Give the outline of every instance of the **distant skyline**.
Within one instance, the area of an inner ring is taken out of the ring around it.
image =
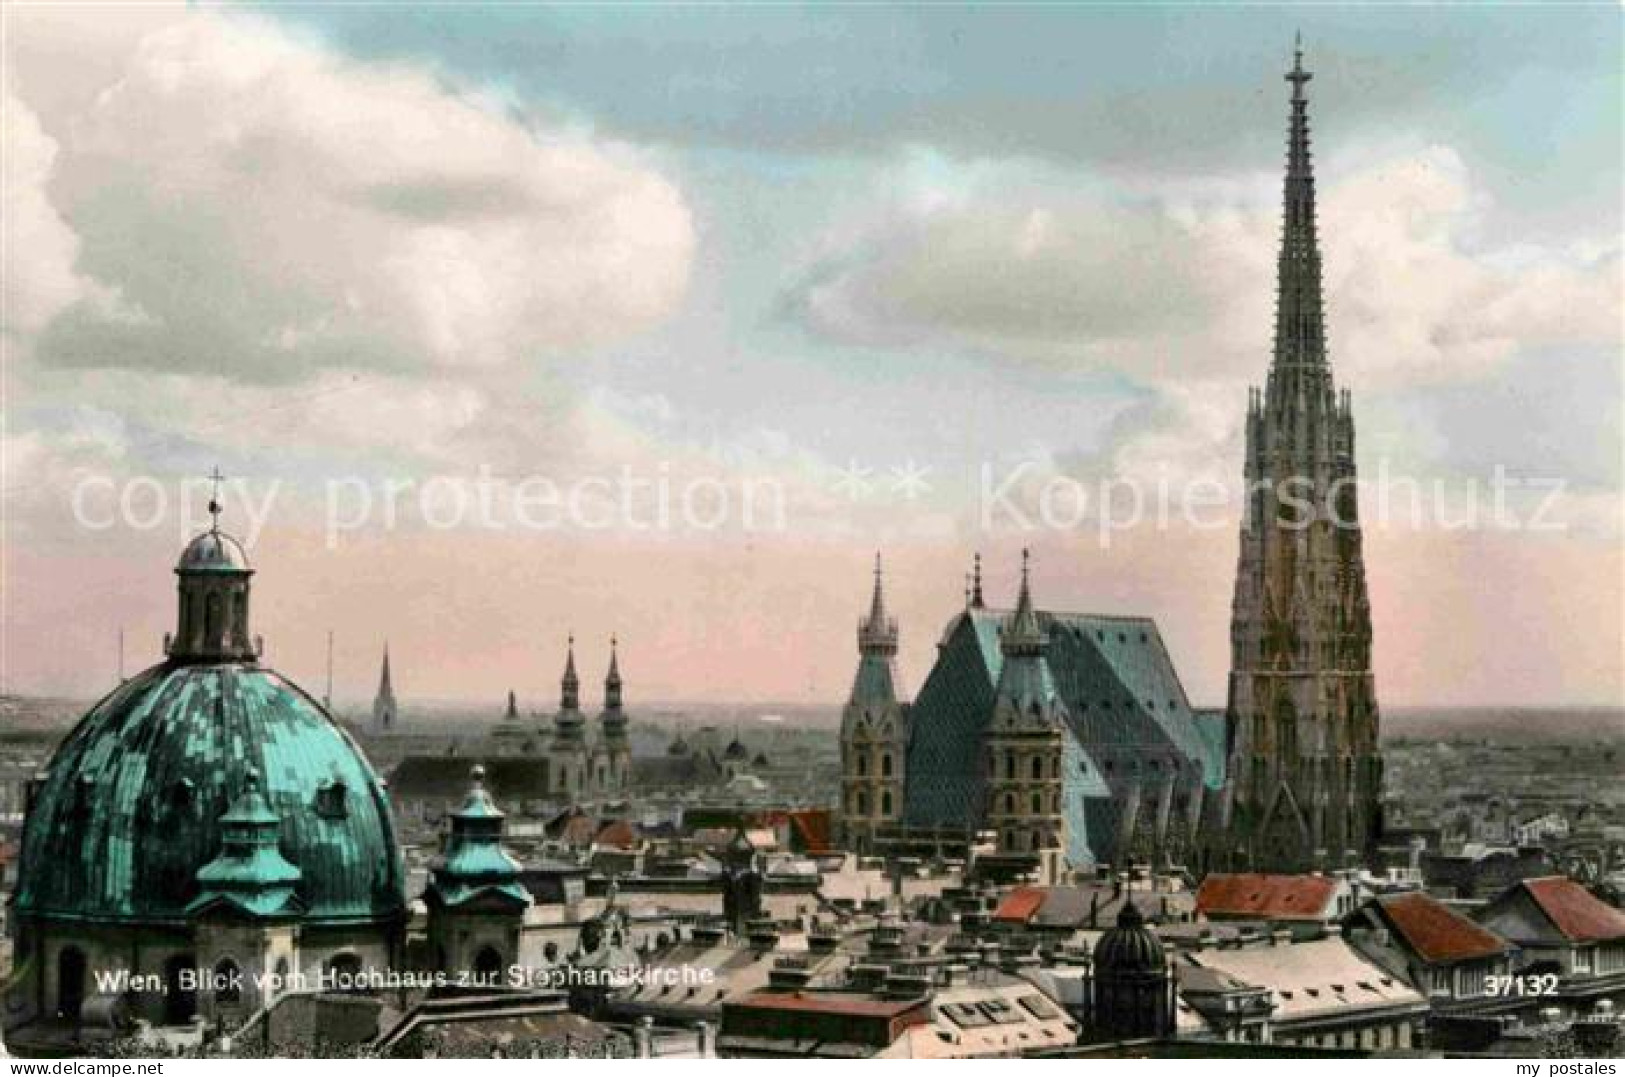
[[[1339,386],[1353,391],[1361,475],[1416,479],[1432,518],[1374,527],[1375,502],[1362,501],[1381,704],[1619,704],[1625,697],[1625,446],[1621,440],[1621,20],[1617,6],[1384,8],[377,6],[5,8],[5,245],[0,690],[90,697],[111,686],[122,625],[129,671],[153,662],[174,612],[172,561],[202,513],[212,466],[226,473],[224,526],[253,541],[255,621],[271,663],[320,692],[328,629],[336,632],[340,699],[369,698],[387,636],[400,698],[550,701],[573,631],[584,683],[596,689],[615,632],[631,698],[839,704],[848,689],[873,552],[883,551],[906,689],[917,689],[979,549],[992,605],[1012,601],[1021,548],[1031,546],[1040,607],[1155,616],[1193,702],[1223,705],[1236,544],[1234,498],[1211,510],[1216,527],[1175,519],[1103,533],[1090,512],[1069,526],[982,525],[986,485],[1009,478],[1029,516],[1042,483],[1236,486],[1247,392],[1267,371],[1291,38],[1304,33],[1325,251],[1331,360]],[[420,492],[438,476],[444,493],[495,484],[499,518],[441,527]],[[514,518],[517,487],[541,478],[580,519],[537,529]],[[1520,520],[1539,510],[1560,529],[1497,526],[1488,505],[1498,468]],[[661,483],[677,491],[678,524],[661,528]],[[388,485],[415,484],[385,520]]]

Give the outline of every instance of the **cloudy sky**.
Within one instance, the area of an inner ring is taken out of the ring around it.
[[[875,549],[884,550],[906,681],[918,685],[979,549],[994,602],[1008,601],[1025,545],[1042,605],[1156,616],[1193,698],[1222,705],[1235,539],[1240,460],[1240,417],[1268,362],[1289,50],[1300,27],[1308,50],[1333,367],[1354,398],[1363,478],[1392,486],[1363,494],[1380,697],[1389,704],[1617,703],[1625,696],[1621,495],[1621,22],[1617,8],[842,8],[145,6],[4,9],[4,690],[92,696],[113,682],[121,626],[131,668],[153,660],[173,609],[171,560],[201,519],[211,467],[226,473],[224,525],[249,539],[268,660],[319,686],[327,630],[335,631],[339,698],[369,694],[386,636],[405,698],[549,704],[570,631],[590,672],[618,632],[633,698],[840,702]]]

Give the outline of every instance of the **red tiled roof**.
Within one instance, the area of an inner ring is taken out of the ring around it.
[[[1428,962],[1454,962],[1502,953],[1511,948],[1511,944],[1435,899],[1423,893],[1409,893],[1379,900],[1389,925]]]
[[[1197,913],[1208,916],[1218,915],[1276,920],[1319,920],[1326,912],[1326,907],[1336,890],[1336,880],[1325,876],[1248,874],[1209,874],[1196,892]]]
[[[590,844],[596,833],[598,826],[597,822],[590,817],[582,815],[571,818],[567,821],[562,829],[561,838],[570,845],[582,846]]]
[[[1018,887],[1005,896],[1000,902],[994,914],[994,920],[1009,922],[1026,923],[1044,904],[1046,893],[1043,889],[1036,887]]]
[[[760,992],[727,1001],[726,1006],[796,1012],[824,1013],[871,1017],[894,1018],[923,1005],[923,999],[885,1000],[853,995],[809,993],[779,993]]]
[[[1575,942],[1604,941],[1625,938],[1625,913],[1598,899],[1578,884],[1565,877],[1525,879],[1522,884],[1545,915],[1563,935]]]
[[[630,849],[636,845],[638,837],[636,829],[626,820],[618,820],[603,827],[596,836],[595,843],[601,846],[607,846],[623,849]]]
[[[802,843],[805,852],[816,855],[831,852],[831,812],[827,809],[808,809],[788,812],[788,821]]]

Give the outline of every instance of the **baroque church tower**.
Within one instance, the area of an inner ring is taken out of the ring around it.
[[[884,599],[880,554],[875,555],[874,586],[869,614],[859,623],[857,638],[860,659],[852,691],[843,713],[840,741],[843,777],[841,816],[847,847],[862,854],[872,851],[877,830],[898,823],[903,803],[903,780],[907,714],[899,692],[895,661],[899,635],[896,621],[887,615]]]
[[[574,635],[567,640],[567,661],[561,680],[560,705],[553,718],[552,738],[549,748],[552,776],[551,786],[554,793],[571,800],[583,798],[589,795],[590,778],[585,731],[585,718],[580,708],[580,684],[574,657]]]
[[[1303,69],[1301,43],[1286,79],[1292,86],[1273,358],[1263,392],[1250,390],[1245,428],[1246,500],[1232,618],[1232,664],[1227,705],[1228,794],[1213,851],[1215,865],[1288,872],[1347,864],[1371,853],[1379,833],[1382,766],[1378,748],[1378,715],[1371,669],[1371,626],[1355,492],[1354,435],[1350,393],[1334,387],[1327,351],[1305,86],[1312,76]]]
[[[609,793],[623,793],[630,783],[631,751],[627,717],[623,705],[623,684],[618,663],[618,640],[612,636],[610,661],[604,684],[604,706],[599,720],[603,738],[603,749],[606,756],[607,773],[604,792]]]

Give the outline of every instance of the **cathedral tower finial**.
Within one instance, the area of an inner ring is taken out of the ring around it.
[[[1305,86],[1314,76],[1304,68],[1301,34],[1294,48],[1294,63],[1284,78],[1292,84],[1288,139],[1287,168],[1283,191],[1283,228],[1278,261],[1274,367],[1288,368],[1282,377],[1270,379],[1275,401],[1295,396],[1300,388],[1313,393],[1330,387],[1325,375],[1326,359],[1321,263],[1317,234],[1316,203]]]
[[[981,609],[985,607],[982,584],[982,560],[980,552],[974,554],[970,602],[971,609]]]
[[[574,637],[572,632],[567,638],[567,658],[566,665],[561,681],[561,709],[568,711],[575,711],[579,709],[579,679],[577,674],[574,656]]]
[[[1009,656],[1028,656],[1041,654],[1047,642],[1041,628],[1032,602],[1030,586],[1030,551],[1023,548],[1021,580],[1016,609],[1010,618],[1001,641],[1003,653]]]
[[[622,707],[622,696],[623,684],[618,664],[618,637],[611,635],[611,655],[605,681],[604,705],[607,717],[616,716]]]
[[[860,654],[889,658],[896,654],[898,638],[897,623],[887,615],[884,600],[881,556],[877,551],[874,564],[874,583],[870,608],[867,616],[860,622],[858,636]]]

